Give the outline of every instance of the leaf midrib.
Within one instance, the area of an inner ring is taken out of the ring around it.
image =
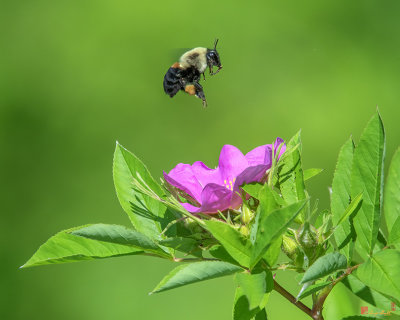
[[[381,265],[382,264],[379,264],[375,257],[371,257],[372,261],[374,261],[379,268],[382,272],[386,278],[396,290],[399,295],[400,295],[400,291],[399,289],[391,279],[388,274],[385,270]]]

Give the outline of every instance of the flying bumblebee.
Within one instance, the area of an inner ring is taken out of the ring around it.
[[[216,39],[214,43],[214,48],[210,49],[199,47],[190,50],[184,53],[180,58],[179,62],[174,63],[168,70],[164,77],[163,85],[165,93],[169,95],[171,98],[176,95],[179,90],[181,90],[191,95],[194,95],[202,100],[203,107],[207,106],[205,95],[202,87],[199,82],[202,74],[205,81],[205,72],[208,66],[210,75],[216,75],[222,68],[219,55],[216,48],[219,39]],[[213,66],[219,67],[214,73],[213,71]]]

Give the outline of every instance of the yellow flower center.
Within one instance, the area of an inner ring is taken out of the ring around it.
[[[233,180],[224,180],[224,186],[229,190],[233,191],[233,188],[236,178],[233,178]]]

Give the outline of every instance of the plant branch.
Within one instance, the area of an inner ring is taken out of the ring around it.
[[[346,277],[349,275],[356,269],[361,265],[359,264],[352,267],[347,268],[343,274],[336,279],[328,286],[324,289],[322,290],[313,306],[312,311],[311,317],[315,320],[323,320],[322,313],[323,306],[326,299],[329,294],[332,290],[335,285],[341,281]]]
[[[312,317],[312,310],[301,302],[296,300],[296,298],[285,289],[278,284],[277,281],[274,280],[274,290],[281,294],[281,295],[293,304],[298,308],[307,314],[311,317]]]

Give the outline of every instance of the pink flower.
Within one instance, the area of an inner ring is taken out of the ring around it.
[[[272,162],[272,144],[260,146],[252,150],[245,155],[237,148],[231,145],[224,145],[221,151],[219,159],[219,166],[215,169],[210,169],[202,161],[197,161],[192,165],[180,163],[173,169],[168,174],[164,172],[164,177],[167,183],[176,188],[182,191],[195,201],[198,206],[193,205],[189,203],[182,203],[183,207],[190,212],[195,213],[215,213],[229,209],[236,209],[242,204],[242,200],[238,193],[242,185],[254,182],[261,182],[267,171],[271,166]],[[280,143],[282,145],[278,159],[287,148],[281,138],[277,138],[274,144],[275,153]]]

